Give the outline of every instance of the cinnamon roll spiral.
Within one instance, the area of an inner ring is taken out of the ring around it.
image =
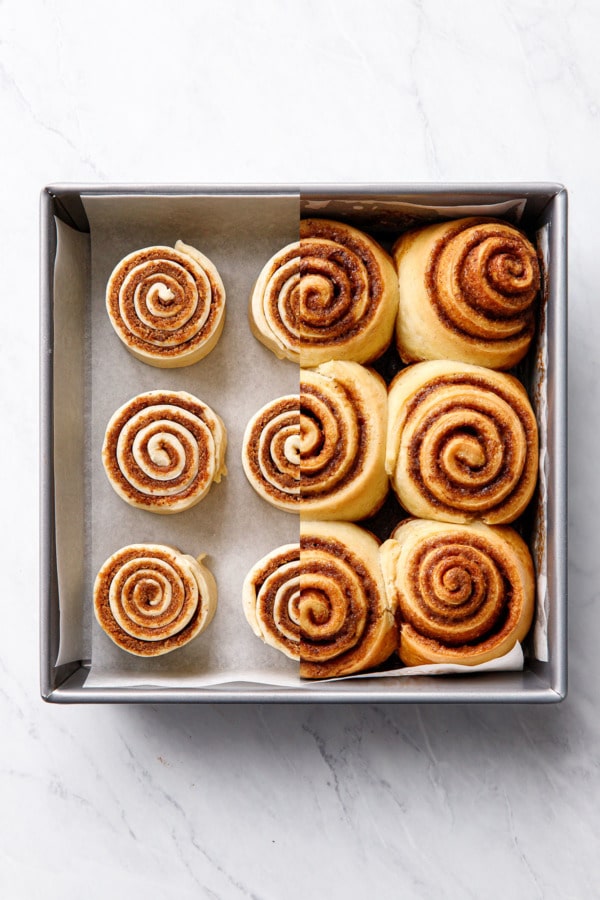
[[[481,523],[458,525],[413,519],[401,523],[380,549],[382,570],[388,595],[397,606],[401,622],[399,652],[402,661],[408,665],[450,662],[474,665],[503,655],[525,637],[531,625],[534,606],[534,574],[532,560],[526,545],[512,528],[505,526],[491,527]]]
[[[119,408],[108,423],[102,450],[104,468],[112,486],[119,496],[132,506],[163,514],[180,512],[198,503],[208,492],[213,482],[218,482],[225,473],[226,432],[223,422],[206,404],[189,393],[156,390],[138,395]]]
[[[159,367],[181,367],[195,363],[208,354],[216,344],[223,328],[225,307],[225,290],[218,271],[211,261],[193,247],[177,241],[174,248],[159,246],[148,247],[128,254],[113,270],[107,285],[106,304],[111,323],[118,336],[132,354],[145,363]]]
[[[373,239],[356,229],[342,223],[328,220],[307,219],[300,222],[300,241],[283,248],[265,266],[259,276],[250,300],[250,323],[255,336],[278,356],[311,367],[332,359],[347,359],[362,363],[370,361],[381,355],[391,341],[398,303],[398,285],[391,259]]]
[[[536,421],[524,387],[512,376],[480,367],[444,361],[431,361],[415,364],[402,371],[392,383],[389,393],[386,467],[399,500],[403,507],[415,516],[450,522],[467,522],[479,519],[490,524],[511,523],[523,512],[532,496],[536,484],[538,461],[538,437]]]
[[[109,557],[98,572],[94,587],[94,608],[97,621],[110,638],[121,648],[135,655],[148,657],[162,655],[183,646],[207,627],[214,615],[217,604],[217,586],[211,572],[201,563],[202,557],[194,558],[171,547],[154,544],[135,544],[120,549]]]
[[[300,660],[300,676],[306,678],[323,678],[345,675],[371,668],[385,660],[396,648],[397,634],[392,601],[387,598],[383,585],[378,554],[378,543],[372,535],[355,525],[343,522],[319,522],[302,520],[300,545],[287,545],[279,548],[259,561],[247,575],[244,586],[244,609],[247,619],[257,636],[292,658]]]
[[[534,332],[534,302],[540,288],[540,269],[535,249],[522,232],[505,222],[482,218],[466,218],[427,227],[404,234],[395,244],[393,254],[398,274],[400,297],[396,334],[399,352],[405,362],[433,359],[455,359],[496,369],[509,369],[526,354]]]

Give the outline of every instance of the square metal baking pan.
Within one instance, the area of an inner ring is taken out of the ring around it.
[[[561,185],[541,183],[485,184],[267,185],[54,185],[44,188],[41,195],[41,335],[40,339],[41,409],[40,649],[42,698],[51,702],[380,702],[558,702],[566,696],[567,668],[567,545],[566,450],[567,417],[566,400],[567,356],[567,193]],[[298,194],[300,211],[312,211],[328,201],[333,209],[365,210],[388,203],[406,203],[418,206],[465,207],[524,199],[522,225],[531,233],[543,228],[547,237],[545,264],[545,327],[547,331],[547,497],[544,510],[548,601],[548,661],[526,659],[524,671],[431,677],[371,678],[315,684],[299,688],[280,688],[267,685],[241,683],[201,689],[194,687],[85,687],[91,660],[82,659],[56,666],[60,617],[55,516],[54,401],[54,364],[56,348],[54,329],[54,284],[58,219],[80,233],[85,264],[73,276],[83,280],[82,302],[86,302],[85,279],[89,278],[90,232],[82,195],[246,196]]]

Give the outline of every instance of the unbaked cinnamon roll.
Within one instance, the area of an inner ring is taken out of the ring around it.
[[[107,285],[106,304],[111,323],[118,336],[132,354],[143,362],[159,367],[171,368],[191,365],[206,356],[216,345],[223,328],[225,308],[225,291],[220,275],[212,262],[195,248],[178,241],[174,249],[166,246],[151,246],[128,254],[113,270]]]
[[[156,390],[138,395],[119,408],[108,423],[102,450],[103,464],[111,485],[120,497],[132,506],[163,514],[180,512],[195,505],[207,494],[213,482],[218,482],[225,473],[226,430],[223,423],[214,410],[189,393]]]
[[[332,359],[347,359],[362,363],[373,360],[382,354],[391,341],[398,304],[397,279],[391,259],[373,239],[356,229],[343,223],[322,219],[307,219],[300,222],[300,241],[283,248],[265,265],[258,278],[250,299],[250,322],[254,335],[278,356],[311,367]]]
[[[405,363],[433,359],[455,359],[496,369],[508,369],[522,359],[529,347],[534,331],[534,303],[540,287],[540,270],[535,249],[522,232],[505,222],[489,219],[472,217],[429,226],[406,233],[395,244],[393,254],[399,281],[400,300],[396,331],[398,349]]]
[[[524,388],[514,376],[480,367],[445,361],[431,361],[408,366],[393,380],[389,393],[386,468],[399,501],[406,510],[418,517],[457,523],[481,520],[490,524],[511,523],[524,511],[535,489],[538,464],[538,435],[535,417]]]
[[[205,629],[213,618],[217,604],[217,586],[212,574],[201,561],[203,556],[195,558],[168,546],[153,544],[135,544],[123,548],[112,554],[99,571],[94,586],[94,607],[96,619],[105,632],[119,647],[137,656],[151,657],[165,654],[186,644]]]
[[[244,612],[253,630],[262,640],[300,662],[300,677],[315,679],[346,675],[376,667],[391,655],[397,644],[397,633],[392,600],[388,598],[384,589],[378,554],[379,544],[372,535],[355,525],[343,522],[319,522],[301,521],[300,545],[287,545],[279,548],[259,561],[247,575],[244,586]]]
[[[388,595],[397,606],[400,623],[399,655],[406,666],[432,663],[455,663],[474,665],[502,656],[524,639],[531,625],[534,607],[534,571],[530,554],[525,543],[512,528],[505,526],[491,527],[483,524],[459,525],[412,519],[400,524],[380,549],[382,570]]]

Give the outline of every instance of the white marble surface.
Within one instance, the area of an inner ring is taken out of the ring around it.
[[[597,544],[600,485],[597,462],[600,307],[598,301],[598,187],[600,76],[597,59],[600,7],[596,2],[383,0],[268,0],[96,3],[5,0],[0,5],[1,234],[3,327],[0,332],[5,580],[1,645],[0,836],[0,894],[6,898],[127,897],[303,899],[307,897],[524,898],[587,898],[600,896],[597,882],[600,823],[599,564]],[[37,584],[37,399],[38,193],[52,181],[180,181],[227,182],[561,180],[570,190],[570,694],[563,704],[550,707],[116,707],[60,707],[43,704],[38,695]]]

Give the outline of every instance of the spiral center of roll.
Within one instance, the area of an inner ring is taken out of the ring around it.
[[[190,483],[199,471],[200,450],[198,441],[190,431],[179,423],[167,420],[158,420],[141,429],[134,435],[131,447],[133,458],[141,473],[155,482],[177,482],[177,491],[181,491],[185,485]],[[130,482],[135,483],[135,474],[130,472]],[[184,483],[180,481],[181,477],[185,473]],[[153,492],[159,492],[156,484]]]
[[[156,315],[160,315],[164,309],[170,307],[176,295],[172,289],[166,284],[162,282],[158,282],[150,286],[147,295],[147,304],[149,309]]]
[[[469,564],[464,557],[453,555],[441,559],[434,571],[431,583],[436,595],[451,607],[459,607],[469,600],[477,602],[481,597],[481,586],[478,590],[478,577],[480,573]]]
[[[301,441],[299,433],[293,433],[285,438],[284,445],[284,458],[294,467],[300,466],[301,454]]]
[[[160,468],[169,468],[173,475],[180,474],[183,463],[184,453],[184,449],[180,441],[173,435],[161,433],[152,435],[147,442],[147,451],[150,458],[155,465]],[[134,456],[139,465],[139,454],[136,454],[136,441],[134,441]],[[144,442],[141,434],[136,440],[140,443]]]
[[[411,449],[411,469],[424,490],[437,502],[451,508],[476,513],[481,510],[489,510],[509,496],[519,483],[526,462],[527,444],[523,426],[516,410],[502,397],[483,385],[470,385],[471,393],[467,402],[464,397],[464,389],[458,384],[442,386],[423,395],[423,400],[415,409],[404,432],[403,445]]]
[[[323,626],[329,622],[331,610],[326,593],[324,591],[313,588],[306,588],[301,591],[300,606],[300,622],[306,631],[311,630],[316,626],[318,631],[319,626]]]
[[[467,479],[471,475],[473,470],[483,467],[486,461],[486,454],[477,436],[466,433],[449,441],[444,449],[444,466],[448,472],[452,472],[456,480],[460,480],[462,472],[468,472]]]
[[[421,633],[447,644],[458,644],[480,639],[492,629],[501,614],[505,604],[505,590],[501,569],[489,546],[465,538],[464,543],[454,538],[448,541],[432,540],[415,549],[409,561],[409,590],[401,598],[402,613]]]
[[[476,309],[484,310],[493,317],[510,317],[520,314],[530,306],[539,287],[539,278],[536,258],[531,258],[531,253],[524,242],[509,237],[505,234],[492,234],[482,239],[468,250],[464,259],[460,262],[457,274],[465,296]]]
[[[312,417],[305,414],[301,414],[300,421],[300,456],[303,461],[312,458],[317,455],[323,446],[325,440],[325,436],[318,422]]]
[[[109,591],[109,605],[115,619],[124,632],[139,640],[158,641],[177,633],[191,621],[198,605],[198,587],[196,581],[174,566],[171,560],[148,556],[134,558],[123,563],[112,580]]]
[[[315,642],[339,639],[344,627],[348,612],[348,601],[341,586],[335,582],[334,578],[328,573],[313,572],[302,576],[300,580],[301,587],[299,605],[299,623],[303,637]]]
[[[331,281],[323,275],[315,274],[306,274],[301,276],[299,287],[299,306],[300,316],[303,322],[314,324],[322,324],[324,314],[331,306],[335,296],[334,287]]]
[[[159,583],[158,579],[151,577],[147,577],[142,580],[134,582],[132,595],[134,604],[139,610],[145,610],[150,613],[161,605],[168,605],[168,590],[166,590],[164,582]]]

